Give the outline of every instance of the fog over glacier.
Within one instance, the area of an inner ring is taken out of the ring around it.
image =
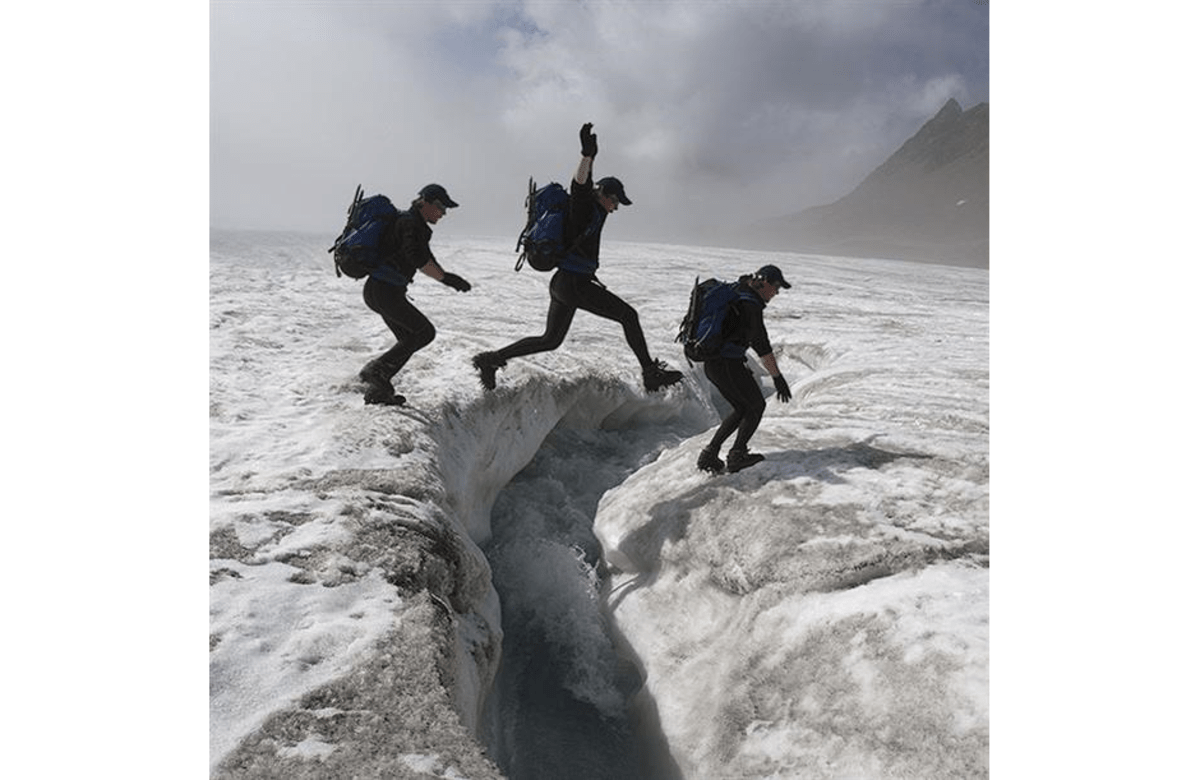
[[[365,407],[353,377],[364,362],[391,344],[382,322],[361,303],[360,283],[335,278],[323,236],[214,232],[210,268],[210,771],[221,777],[355,773],[455,777],[987,776],[989,743],[988,276],[985,271],[894,262],[606,242],[599,278],[638,309],[653,354],[686,372],[683,384],[648,395],[618,326],[580,312],[562,349],[509,363],[492,394],[480,389],[469,356],[542,329],[549,275],[514,268],[511,241],[457,237],[439,230],[433,242],[441,263],[475,285],[462,295],[422,277],[409,290],[440,334],[395,380],[408,407]],[[724,409],[698,367],[690,367],[672,339],[695,276],[733,278],[769,261],[780,265],[794,285],[767,306],[767,326],[795,398],[785,406],[772,397],[753,446],[767,461],[738,474],[713,476],[695,470],[696,456]]]

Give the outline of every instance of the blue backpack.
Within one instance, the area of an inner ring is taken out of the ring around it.
[[[594,222],[576,240],[570,247],[565,245],[563,236],[570,195],[563,185],[553,181],[538,189],[531,176],[525,204],[527,211],[527,223],[518,238],[516,250],[521,253],[514,269],[519,271],[525,262],[537,271],[551,271],[558,267],[561,262],[583,238],[595,231],[598,223]]]
[[[343,231],[328,251],[333,253],[336,273],[339,278],[344,275],[354,279],[363,279],[382,264],[387,256],[383,239],[395,220],[399,212],[385,195],[379,195],[363,198],[363,190],[359,185],[348,211],[348,217]]]
[[[531,176],[529,183],[529,191],[526,199],[527,223],[519,236],[516,249],[520,254],[514,270],[518,271],[526,261],[537,271],[549,271],[555,269],[567,253],[563,242],[563,231],[569,195],[561,184],[554,181],[538,189]]]
[[[726,282],[713,278],[701,282],[697,276],[692,292],[688,310],[681,323],[675,340],[683,345],[685,357],[691,362],[704,362],[721,356],[726,340],[726,327],[727,315],[732,304],[746,295],[739,291],[737,282]]]

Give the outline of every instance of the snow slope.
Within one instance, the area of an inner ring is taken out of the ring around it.
[[[462,295],[422,277],[410,292],[440,332],[396,380],[410,408],[364,408],[352,380],[361,364],[391,344],[383,325],[361,302],[358,283],[334,278],[324,236],[213,233],[210,272],[210,771],[216,776],[520,777],[563,760],[576,777],[986,776],[988,730],[988,301],[986,272],[901,263],[605,242],[600,278],[639,310],[652,353],[686,369],[672,338],[694,276],[732,276],[775,261],[795,284],[767,307],[768,327],[796,397],[789,406],[772,401],[753,445],[769,459],[742,474],[707,478],[694,470],[695,455],[722,410],[697,367],[678,388],[648,397],[617,325],[581,313],[559,352],[512,361],[494,394],[481,391],[468,364],[470,354],[541,330],[549,275],[512,271],[511,240],[456,238],[452,220],[434,230],[434,253],[476,287]]]
[[[618,569],[608,588],[616,625],[644,661],[648,696],[655,701],[674,757],[687,777],[979,777],[988,773],[988,507],[986,279],[950,271],[917,283],[906,266],[802,264],[798,323],[767,309],[785,365],[800,371],[796,404],[772,405],[755,442],[770,458],[755,469],[713,480],[696,474],[692,466],[706,433],[686,442],[606,495],[595,522],[608,561]]]

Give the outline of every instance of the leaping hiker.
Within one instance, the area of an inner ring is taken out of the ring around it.
[[[648,391],[655,391],[679,382],[683,375],[651,356],[635,309],[600,283],[597,278],[601,233],[607,217],[622,205],[632,205],[620,180],[610,175],[592,184],[593,163],[598,152],[597,139],[590,122],[580,128],[581,160],[570,184],[569,201],[565,206],[561,227],[561,244],[565,251],[549,284],[550,299],[545,329],[541,335],[527,337],[493,352],[484,352],[474,356],[473,361],[484,387],[490,390],[496,387],[496,372],[514,358],[557,349],[563,343],[578,309],[618,323],[623,327],[625,339],[641,365],[644,388]]]
[[[434,257],[429,244],[432,234],[431,226],[459,204],[452,200],[444,187],[438,184],[429,184],[421,189],[408,210],[397,213],[392,224],[381,233],[382,263],[371,270],[363,288],[363,299],[370,309],[380,315],[397,340],[396,344],[382,355],[368,362],[358,375],[366,386],[364,396],[366,404],[403,405],[406,397],[395,392],[392,379],[416,352],[430,344],[436,336],[434,325],[407,299],[407,288],[418,271],[460,292],[471,290],[471,284],[456,274],[445,271]]]
[[[731,285],[730,298],[714,355],[703,358],[704,373],[732,407],[698,458],[697,468],[717,474],[727,468],[732,473],[762,461],[764,456],[748,451],[749,441],[759,426],[766,404],[758,383],[747,365],[746,350],[752,347],[773,380],[778,400],[785,403],[791,401],[791,391],[777,364],[763,318],[764,308],[780,291],[791,287],[777,266],[765,265],[752,275],[744,275]],[[722,445],[736,430],[736,437],[724,463],[719,456]]]

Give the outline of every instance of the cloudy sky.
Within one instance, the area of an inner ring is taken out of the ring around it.
[[[578,127],[591,120],[600,139],[596,173],[621,177],[634,204],[610,224],[612,239],[682,241],[703,237],[715,226],[736,227],[834,200],[850,190],[952,97],[965,109],[989,99],[989,9],[980,0],[626,0],[613,2],[452,0],[369,2],[357,0],[227,0],[210,3],[210,223],[215,227],[338,232],[355,185],[388,194],[401,206],[426,182],[441,182],[462,206],[438,228],[462,234],[517,234],[523,222],[523,198],[528,178],[567,180],[578,160]]]

